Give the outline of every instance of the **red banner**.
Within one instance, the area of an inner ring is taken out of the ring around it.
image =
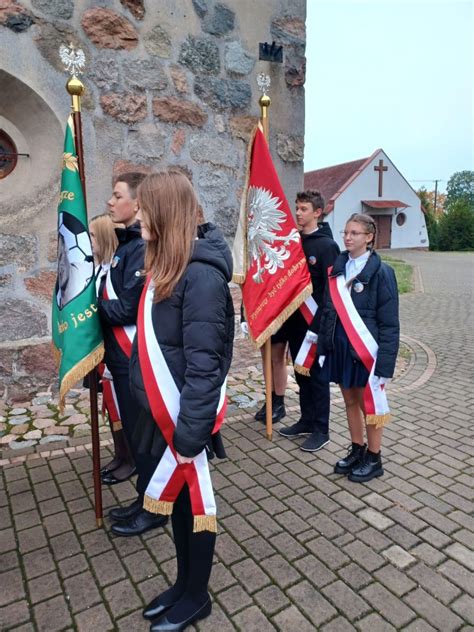
[[[253,142],[247,191],[246,222],[246,273],[242,287],[243,301],[250,334],[259,347],[263,344],[311,294],[312,285],[301,243],[301,239],[273,164],[266,140],[260,128],[257,128]]]

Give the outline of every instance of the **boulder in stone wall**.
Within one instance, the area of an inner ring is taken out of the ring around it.
[[[251,89],[249,84],[241,81],[228,79],[219,79],[212,77],[204,77],[200,76],[195,78],[194,88],[195,94],[206,103],[218,111],[237,110],[245,109],[249,106],[251,99]]]
[[[230,32],[234,29],[235,21],[235,15],[233,11],[223,4],[216,4],[213,11],[205,14],[202,21],[202,28],[204,31],[213,35],[220,36]]]
[[[135,18],[139,20],[143,19],[145,15],[145,11],[144,0],[120,0],[121,4],[130,11]]]
[[[279,43],[294,44],[300,44],[304,45],[306,36],[305,25],[304,21],[300,18],[295,16],[283,16],[274,19],[271,24],[270,31],[272,38]]]
[[[128,155],[133,161],[150,160],[157,160],[161,158],[165,152],[167,139],[167,134],[153,123],[146,123],[128,131],[127,148]]]
[[[231,118],[229,122],[231,132],[234,137],[239,138],[245,141],[245,142],[249,141],[252,132],[254,128],[258,122],[258,117],[249,115],[243,115],[241,116],[236,116]]]
[[[169,58],[171,54],[172,46],[171,38],[168,32],[160,25],[156,25],[144,38],[144,44],[147,51],[151,54],[163,58]]]
[[[133,90],[137,89],[142,90],[148,89],[153,90],[165,90],[169,84],[168,78],[161,61],[156,56],[146,60],[136,61],[137,60],[123,62],[122,67],[122,73],[125,86]]]
[[[172,66],[170,69],[170,75],[175,87],[176,91],[181,94],[188,94],[190,90],[189,91],[189,87],[185,72],[180,68],[176,66]]]
[[[57,261],[57,230],[53,230],[48,234],[47,255],[47,259],[49,262],[53,262]]]
[[[131,172],[138,172],[147,174],[152,173],[153,169],[150,165],[137,164],[127,160],[119,159],[114,162],[113,169],[113,179],[120,175],[124,173]]]
[[[1,274],[0,277],[0,288],[8,287],[12,285],[13,276],[10,274]]]
[[[306,64],[306,60],[305,56],[293,51],[288,50],[284,63],[285,73],[285,80],[288,86],[293,87],[303,86],[305,82]]]
[[[175,123],[179,122],[198,127],[202,127],[207,120],[208,116],[198,104],[175,97],[166,97],[162,98],[154,98],[152,104],[153,114],[164,122]]]
[[[98,7],[88,9],[84,13],[81,22],[83,29],[91,41],[99,48],[119,49],[132,50],[138,45],[138,33],[132,24],[124,17],[109,9]]]
[[[99,58],[94,60],[88,72],[88,78],[93,81],[98,88],[107,92],[112,92],[119,89],[120,79],[119,67],[117,61],[113,59],[104,58],[102,54]]]
[[[277,135],[277,152],[281,159],[286,162],[298,162],[303,160],[304,154],[304,140],[302,136],[298,136],[281,133]]]
[[[0,0],[0,25],[2,25],[17,33],[27,30],[33,23],[33,18],[26,8],[15,0]]]
[[[170,149],[176,155],[180,154],[185,143],[186,136],[186,132],[184,128],[180,128],[174,131]]]
[[[57,367],[53,355],[50,342],[41,344],[33,345],[24,348],[19,352],[16,366],[17,372],[30,376],[39,383],[49,383],[57,377]]]
[[[197,14],[200,18],[204,17],[208,11],[208,5],[206,1],[207,0],[192,0],[192,3],[195,10]]]
[[[9,324],[0,328],[0,342],[18,340],[36,337],[45,336],[48,331],[46,314],[27,301],[15,299],[7,299],[0,302],[0,323]]]
[[[0,348],[0,374],[2,377],[2,379],[9,377],[13,374],[16,357],[16,350],[11,348]]]
[[[233,169],[239,167],[239,155],[232,141],[221,137],[211,137],[204,133],[192,135],[189,142],[189,149],[191,158],[198,163],[208,163],[219,166],[226,167]]]
[[[226,44],[224,57],[225,63],[225,69],[229,72],[239,75],[246,75],[250,74],[254,67],[256,59],[249,54],[241,45],[240,42],[235,41]]]
[[[214,221],[219,227],[222,231],[225,237],[230,238],[235,237],[238,219],[238,209],[233,207],[219,207],[214,216]]]
[[[52,297],[57,274],[56,271],[44,269],[38,272],[35,276],[28,277],[23,280],[27,289],[32,295],[43,300],[43,301],[50,302]]]
[[[232,179],[230,173],[225,171],[214,168],[204,168],[199,172],[198,183],[199,196],[205,208],[209,206],[221,204],[226,201],[232,188]]]
[[[33,267],[36,263],[37,249],[37,241],[35,237],[31,235],[18,235],[0,234],[0,266],[17,265],[18,271],[23,272]]]
[[[143,120],[147,114],[147,100],[145,95],[129,93],[122,94],[116,93],[111,93],[100,97],[100,102],[103,112],[121,122],[129,124]]]
[[[220,69],[220,63],[219,50],[216,43],[207,38],[189,36],[186,41],[182,44],[179,57],[179,63],[187,67],[194,73],[218,74]]]
[[[73,15],[74,9],[74,0],[31,0],[32,4],[34,8],[51,17],[66,20],[70,19]]]
[[[34,39],[37,47],[44,59],[54,68],[62,74],[64,74],[64,68],[59,56],[59,48],[61,44],[68,43],[72,43],[75,48],[81,48],[84,52],[87,59],[91,60],[89,49],[85,43],[81,41],[75,30],[68,25],[63,23],[57,22],[55,24],[41,20],[35,27]],[[89,91],[85,91],[85,98]],[[85,102],[83,97],[82,102]]]

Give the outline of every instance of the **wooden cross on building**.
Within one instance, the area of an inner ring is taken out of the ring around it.
[[[378,197],[382,197],[383,193],[383,172],[388,170],[388,167],[383,165],[383,159],[379,159],[379,164],[378,166],[374,166],[374,171],[378,171]]]

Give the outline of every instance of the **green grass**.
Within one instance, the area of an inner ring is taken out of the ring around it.
[[[383,255],[381,258],[394,269],[397,281],[399,292],[401,294],[413,291],[414,287],[413,276],[413,267],[401,260],[393,258],[389,256]]]

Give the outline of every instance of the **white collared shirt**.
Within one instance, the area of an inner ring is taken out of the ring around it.
[[[348,260],[345,267],[345,277],[347,281],[354,279],[362,270],[365,266],[370,255],[370,251],[368,251],[356,258],[352,258],[349,254]]]

